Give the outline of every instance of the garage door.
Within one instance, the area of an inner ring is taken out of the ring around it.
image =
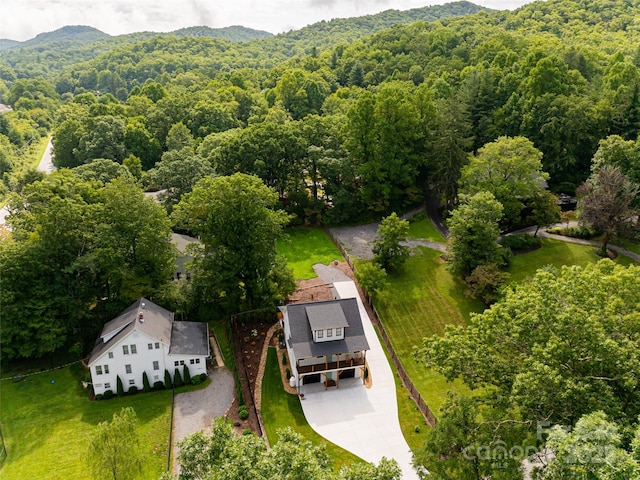
[[[315,383],[319,383],[321,380],[321,375],[319,374],[308,374],[303,377],[303,385],[308,384]]]
[[[346,370],[340,371],[339,378],[343,379],[344,378],[354,378],[355,376],[355,369],[350,369]]]

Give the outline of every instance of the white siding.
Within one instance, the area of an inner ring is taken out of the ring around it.
[[[130,388],[130,379],[133,383],[140,391],[143,387],[143,372],[146,371],[151,387],[155,383],[154,375],[159,375],[159,380],[164,382],[164,371],[167,366],[168,346],[155,340],[141,332],[133,331],[113,346],[92,364],[91,370],[93,387],[96,394],[102,394],[108,389],[103,385],[108,382],[113,393],[117,393],[117,375],[121,378],[125,392]],[[103,375],[96,375],[95,365],[103,366]],[[158,361],[159,371],[153,371],[153,361]],[[122,348],[123,344],[128,346],[129,354],[125,355]],[[109,374],[104,374],[104,365],[108,365]],[[131,373],[126,373],[126,365],[131,365]],[[135,345],[137,353],[132,353],[131,345]],[[148,350],[148,342],[153,344],[152,350]],[[113,352],[113,358],[109,359],[108,352]],[[160,348],[155,348],[157,342]],[[172,368],[168,371],[173,372]]]

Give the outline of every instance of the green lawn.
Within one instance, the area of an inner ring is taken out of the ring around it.
[[[277,244],[277,251],[286,257],[288,266],[294,270],[294,278],[305,280],[317,277],[311,265],[319,263],[327,265],[334,260],[343,260],[342,254],[323,230],[319,228],[297,227],[285,230],[286,235],[284,239],[278,239]]]
[[[297,396],[285,392],[283,387],[275,347],[269,347],[262,387],[262,415],[270,444],[277,442],[277,430],[282,429],[288,426],[314,443],[325,443],[327,447],[327,452],[331,457],[336,469],[344,465],[348,465],[354,462],[361,461],[358,457],[328,441],[315,432],[308,424],[304,416],[300,402]]]
[[[439,242],[446,243],[446,241],[439,231],[436,229],[428,218],[423,219],[412,223],[410,223],[409,229],[409,237],[415,239],[425,239],[430,240],[435,242]]]
[[[171,391],[156,392],[96,402],[89,402],[80,382],[87,376],[86,372],[78,363],[70,367],[30,376],[17,384],[5,379],[0,384],[0,407],[2,428],[8,456],[0,473],[1,478],[11,480],[45,478],[49,480],[80,480],[93,478],[86,460],[88,440],[98,423],[110,419],[125,406],[134,407],[140,422],[139,429],[143,451],[145,456],[144,471],[140,478],[157,478],[164,472],[167,460],[170,425]]]
[[[558,268],[564,265],[576,265],[583,266],[589,263],[598,262],[601,258],[596,253],[596,248],[592,246],[583,245],[547,238],[541,238],[542,247],[532,252],[527,253],[514,256],[511,260],[511,264],[507,270],[511,275],[510,282],[521,282],[527,278],[532,276],[537,270],[547,265],[552,265]],[[624,265],[628,265],[634,262],[628,257],[622,256],[618,256],[616,262]]]
[[[375,305],[396,352],[408,374],[433,412],[437,414],[438,410],[446,398],[447,392],[451,390],[462,393],[468,391],[460,381],[448,383],[443,376],[415,361],[412,354],[414,346],[419,346],[422,338],[443,333],[447,324],[465,325],[471,312],[481,312],[485,306],[480,302],[469,298],[464,294],[465,285],[448,272],[439,252],[430,249],[419,248],[420,255],[410,257],[401,272],[388,277],[388,285],[378,296]]]

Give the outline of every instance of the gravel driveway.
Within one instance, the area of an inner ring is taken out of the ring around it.
[[[337,241],[341,243],[349,255],[358,258],[368,260],[373,259],[373,254],[372,249],[379,223],[373,223],[364,225],[354,226],[338,227],[330,229],[331,233]],[[401,243],[412,248],[422,246],[443,252],[446,252],[446,244],[430,241],[426,239],[413,239]]]
[[[174,473],[178,473],[176,458],[177,458],[177,442],[189,435],[201,430],[210,431],[211,420],[222,417],[233,402],[235,387],[233,375],[227,368],[219,367],[208,373],[211,382],[205,389],[182,393],[175,396],[173,420],[173,445],[172,449],[174,461]]]

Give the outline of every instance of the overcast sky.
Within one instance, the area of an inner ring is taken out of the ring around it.
[[[0,0],[0,37],[22,41],[32,38],[39,33],[51,31],[67,25],[89,25],[111,35],[145,31],[166,32],[185,27],[204,25],[211,27],[220,27],[239,25],[270,32],[275,34],[299,28],[318,21],[377,13],[389,9],[405,10],[445,2],[436,0]],[[496,9],[514,9],[532,0],[474,0],[477,4]]]

